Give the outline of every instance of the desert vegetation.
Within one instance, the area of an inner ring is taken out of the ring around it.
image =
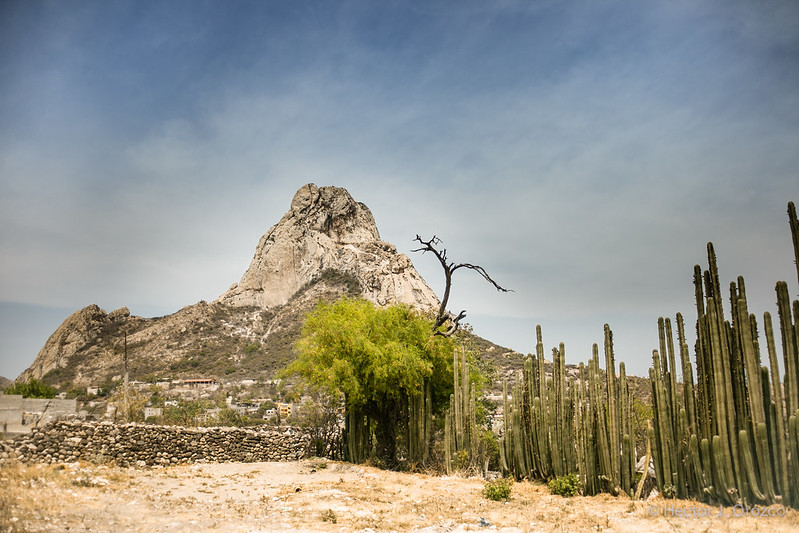
[[[25,398],[54,398],[56,394],[56,389],[49,385],[34,378],[31,378],[26,382],[13,383],[3,391],[7,394],[21,395]]]
[[[578,374],[566,373],[564,344],[553,349],[551,371],[547,374],[539,326],[535,353],[524,359],[523,368],[503,394],[503,429],[498,446],[502,474],[513,478],[554,482],[562,493],[596,494],[603,492],[640,497],[650,460],[654,464],[655,482],[661,494],[726,505],[799,506],[799,356],[797,323],[785,281],[776,284],[784,373],[781,379],[770,313],[763,314],[768,365],[762,363],[757,318],[748,311],[743,278],[730,284],[731,319],[725,319],[714,247],[708,243],[708,271],[695,266],[695,290],[698,336],[693,356],[697,370],[694,374],[681,313],[676,318],[680,366],[678,370],[670,318],[659,319],[659,350],[654,350],[651,376],[652,420],[641,419],[647,409],[631,394],[623,361],[616,366],[612,330],[605,325],[603,370],[597,344],[587,365],[580,362]],[[455,337],[441,332],[456,333],[458,317],[439,311],[426,341],[421,335],[409,341],[404,332],[388,338],[374,333],[390,321],[394,332],[418,319],[410,316],[380,320],[365,318],[368,305],[345,299],[342,304],[324,305],[308,318],[295,371],[311,382],[328,386],[328,394],[343,393],[347,416],[346,457],[355,463],[377,458],[380,465],[397,466],[397,432],[386,431],[386,414],[375,406],[392,413],[392,426],[403,420],[406,464],[421,465],[432,455],[434,433],[443,439],[443,470],[470,469],[481,462],[490,446],[479,436],[486,429],[477,416],[477,379]],[[787,211],[795,252],[799,261],[799,227],[792,202]],[[423,356],[437,337],[453,338],[455,344],[437,346],[439,355],[426,361]],[[452,271],[445,255],[437,254],[447,274],[449,292]],[[449,402],[441,424],[441,395],[450,393]],[[643,468],[635,468],[642,448],[647,449]],[[446,385],[439,376],[446,374],[452,377]],[[795,315],[799,314],[799,302],[792,302]],[[424,243],[429,252],[437,240]],[[446,351],[455,355],[444,364]]]
[[[748,310],[743,277],[731,283],[729,291],[731,320],[725,319],[713,245],[708,243],[709,270],[695,269],[698,340],[695,347],[696,380],[691,366],[681,315],[677,316],[677,340],[680,351],[684,387],[681,399],[676,391],[675,376],[677,372],[671,330],[668,320],[660,321],[660,351],[653,351],[653,365],[650,371],[654,400],[654,422],[651,434],[659,483],[666,490],[672,487],[676,495],[732,504],[739,501],[752,505],[781,504],[799,508],[799,380],[797,373],[799,362],[796,341],[799,330],[799,302],[794,301],[792,319],[787,284],[783,281],[777,282],[776,289],[785,374],[781,381],[770,312],[765,312],[763,318],[769,366],[762,365],[757,317]],[[796,214],[792,204],[788,206],[795,248],[798,256]]]
[[[433,412],[440,413],[447,402],[451,388],[449,361],[454,345],[447,339],[430,335],[430,322],[407,306],[393,306],[380,308],[365,300],[344,298],[332,303],[320,302],[316,310],[308,315],[303,328],[303,335],[297,345],[298,359],[287,370],[334,397],[342,396],[345,419],[345,457],[354,462],[361,462],[369,456],[390,468],[398,465],[397,432],[401,430],[407,442],[407,460],[416,463],[424,462],[431,441]],[[374,442],[374,454],[369,453]]]

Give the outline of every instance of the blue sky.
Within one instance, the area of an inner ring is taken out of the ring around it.
[[[617,359],[627,362],[628,372],[645,375],[657,341],[657,317],[684,313],[693,331],[693,264],[706,264],[706,242],[715,242],[723,281],[745,276],[752,313],[775,312],[774,282],[787,279],[794,297],[799,291],[785,212],[788,200],[799,202],[799,6],[794,2],[669,2],[519,1],[473,2],[25,1],[1,0],[0,5],[0,374],[13,378],[31,363],[47,338],[68,314],[94,302],[109,311],[126,305],[138,316],[163,316],[202,299],[213,300],[243,275],[259,237],[287,211],[293,193],[304,183],[342,186],[373,211],[383,238],[409,254],[416,234],[442,237],[452,259],[480,264],[513,293],[500,294],[471,273],[457,273],[452,310],[466,309],[477,333],[524,353],[534,350],[535,324],[542,324],[546,350],[564,341],[568,363],[587,360],[607,321],[614,332]],[[439,293],[444,281],[434,258],[410,254],[421,273]]]

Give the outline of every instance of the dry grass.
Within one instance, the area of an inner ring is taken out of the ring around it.
[[[665,505],[676,509],[709,508],[693,502],[656,500],[641,503],[609,496],[563,498],[551,495],[544,485],[524,482],[514,483],[509,502],[490,501],[481,494],[485,483],[480,479],[389,472],[350,464],[315,460],[292,463],[210,464],[139,470],[79,464],[55,466],[7,464],[0,466],[0,531],[202,531],[248,532],[267,531],[507,531],[767,531],[771,533],[799,530],[799,512],[786,510],[785,516],[769,518],[735,517],[728,509],[725,517],[703,518],[664,516]]]
[[[129,479],[123,471],[95,466],[85,468],[78,464],[66,465],[26,465],[13,461],[6,461],[0,465],[0,531],[19,532],[46,529],[58,530],[56,517],[75,505],[77,494],[85,489],[94,489],[104,491],[116,491]],[[32,529],[31,524],[41,524],[40,528]]]

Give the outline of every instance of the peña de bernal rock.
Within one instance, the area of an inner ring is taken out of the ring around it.
[[[292,346],[299,335],[304,315],[322,299],[335,299],[344,295],[359,296],[381,305],[404,303],[422,310],[435,310],[439,302],[435,294],[416,270],[408,257],[398,252],[395,246],[381,240],[374,218],[367,206],[354,200],[346,189],[331,186],[323,187],[308,183],[297,191],[286,214],[260,239],[250,264],[240,281],[211,303],[202,301],[164,317],[146,318],[131,315],[127,307],[108,313],[96,305],[90,305],[74,313],[51,335],[31,366],[16,379],[21,382],[33,377],[59,387],[78,387],[103,383],[123,373],[123,352],[127,352],[130,379],[144,380],[167,377],[199,377],[267,379],[293,359]]]

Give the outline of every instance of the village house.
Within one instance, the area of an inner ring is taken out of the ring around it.
[[[280,416],[281,420],[286,420],[291,416],[292,412],[292,403],[277,403],[277,410]]]
[[[215,391],[220,387],[220,382],[215,379],[211,378],[201,378],[197,379],[187,379],[183,380],[182,385],[185,387],[192,389],[201,389]]]
[[[146,420],[152,417],[159,417],[163,415],[163,408],[159,407],[148,407],[150,406],[144,408],[144,419]]]

